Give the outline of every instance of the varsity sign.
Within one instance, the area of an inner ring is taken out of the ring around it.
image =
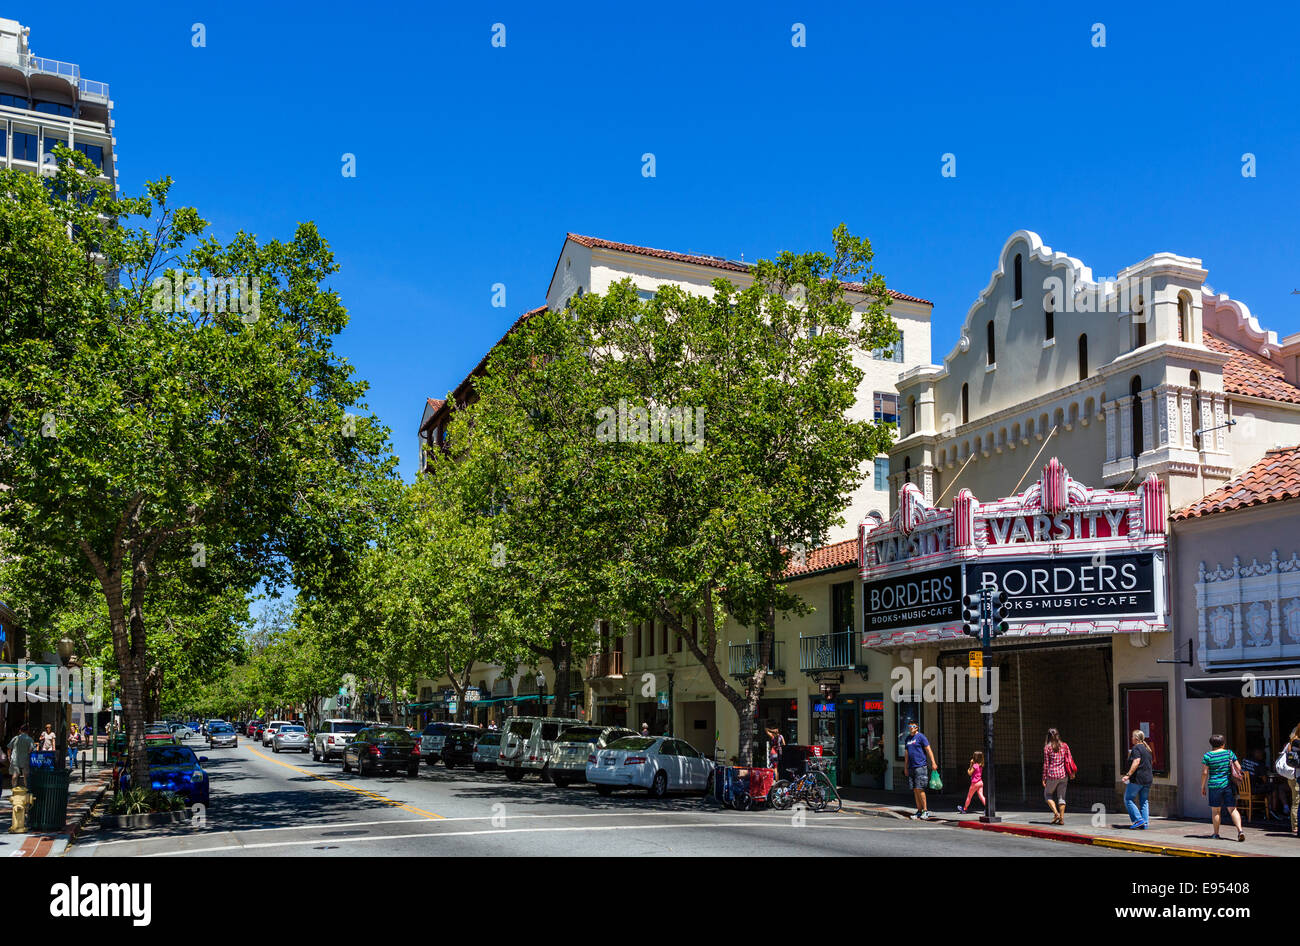
[[[987,560],[967,566],[967,582],[972,589],[990,579],[1009,596],[1005,611],[1009,623],[1065,619],[1112,619],[1156,616],[1156,602],[1154,552],[1132,554],[1117,554],[1076,557]]]
[[[962,594],[962,571],[959,565],[925,571],[905,573],[896,577],[863,583],[864,627],[869,631],[892,630],[911,627],[940,625],[960,620]]]

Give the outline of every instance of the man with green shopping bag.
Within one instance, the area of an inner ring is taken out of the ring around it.
[[[927,805],[926,792],[927,788],[941,789],[941,784],[932,784],[938,777],[938,766],[929,741],[919,730],[918,724],[914,721],[909,721],[907,725],[906,756],[907,777],[909,785],[913,791],[917,809],[915,817],[921,820],[932,820]]]

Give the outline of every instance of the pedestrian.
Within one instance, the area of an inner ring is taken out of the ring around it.
[[[1291,732],[1288,742],[1283,751],[1279,764],[1285,764],[1286,773],[1281,767],[1278,772],[1284,775],[1289,786],[1291,796],[1289,808],[1291,831],[1293,835],[1300,836],[1297,830],[1298,807],[1300,809],[1300,785],[1297,781],[1300,771],[1297,767],[1300,763],[1300,723]]]
[[[1220,839],[1221,810],[1226,807],[1238,834],[1238,842],[1245,842],[1241,818],[1236,806],[1234,781],[1239,781],[1241,777],[1240,763],[1234,753],[1225,748],[1225,736],[1214,733],[1209,740],[1211,749],[1202,756],[1203,766],[1201,784],[1201,794],[1207,798],[1212,810],[1213,838]]]
[[[787,745],[784,737],[775,726],[770,725],[766,728],[767,742],[767,767],[775,770],[779,768],[783,748]]]
[[[643,737],[649,737],[650,735],[649,727],[647,722],[642,722],[640,729],[640,735]]]
[[[928,810],[926,791],[929,785],[929,775],[931,767],[937,771],[938,767],[929,740],[919,731],[919,725],[914,721],[909,721],[907,727],[906,754],[907,780],[913,791],[916,808],[915,818],[930,821],[932,817]]]
[[[44,731],[39,735],[40,751],[45,752],[55,750],[57,742],[57,737],[52,728],[52,724],[46,723]]]
[[[982,773],[984,762],[984,753],[978,750],[973,752],[971,759],[968,765],[967,773],[970,778],[970,787],[964,804],[957,807],[958,813],[966,813],[974,797],[978,796],[980,803],[987,806],[987,801],[984,795]]]
[[[1129,828],[1139,830],[1146,829],[1149,821],[1149,793],[1153,778],[1153,756],[1142,729],[1137,729],[1131,733],[1131,746],[1128,757],[1130,765],[1122,780],[1126,785],[1124,799],[1131,821]]]
[[[16,788],[20,783],[27,787],[30,770],[30,755],[34,742],[28,732],[28,724],[22,724],[18,734],[10,742],[8,747],[10,763],[11,788]]]
[[[82,735],[78,725],[74,723],[71,727],[68,740],[69,765],[70,769],[74,769],[76,765],[78,756],[78,752],[82,742]]]
[[[1066,808],[1066,788],[1068,781],[1077,771],[1069,746],[1060,737],[1059,731],[1051,727],[1048,732],[1043,752],[1043,763],[1042,782],[1045,798],[1053,814],[1052,824],[1063,825]]]

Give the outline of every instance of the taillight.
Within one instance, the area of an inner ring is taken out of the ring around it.
[[[412,748],[412,755],[419,755],[421,751],[420,742],[415,742]]]
[[[530,755],[529,757],[529,761],[532,762],[536,762],[538,757],[534,755]]]
[[[499,751],[498,755],[499,759],[505,759],[506,757],[504,751]]]
[[[632,756],[625,759],[624,765],[641,764],[645,763],[648,760],[643,756]]]
[[[370,754],[378,756],[380,753],[380,749],[378,745],[372,744],[369,748]]]
[[[588,764],[597,764],[597,756],[593,754],[588,756]]]

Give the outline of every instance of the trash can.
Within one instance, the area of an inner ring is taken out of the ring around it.
[[[28,823],[31,830],[44,831],[61,831],[66,823],[68,792],[71,775],[71,771],[45,768],[32,768],[29,778],[34,802],[28,816]]]

